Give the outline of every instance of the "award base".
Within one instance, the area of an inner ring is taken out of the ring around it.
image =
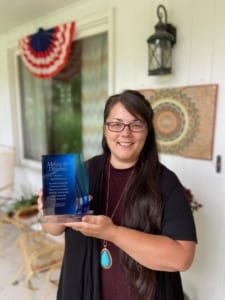
[[[39,217],[39,222],[42,223],[68,223],[77,222],[81,221],[82,217],[86,215],[93,215],[93,211],[90,210],[83,214],[67,215],[43,215]]]

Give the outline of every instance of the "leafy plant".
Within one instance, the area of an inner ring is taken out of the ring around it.
[[[28,208],[36,204],[37,202],[37,197],[39,196],[35,195],[30,195],[29,199],[24,196],[22,196],[19,200],[15,202],[13,207],[13,211],[16,211],[23,208]]]
[[[30,191],[28,191],[28,189],[24,187],[22,187],[22,195],[18,197],[12,197],[8,199],[10,200],[6,202],[4,209],[5,211],[8,215],[10,217],[14,216],[14,214],[18,211],[23,209],[27,209],[36,205],[37,201],[38,195]]]
[[[187,196],[189,203],[191,207],[192,212],[196,211],[204,205],[200,204],[197,200],[196,201],[190,189],[188,189],[184,187],[185,192]]]

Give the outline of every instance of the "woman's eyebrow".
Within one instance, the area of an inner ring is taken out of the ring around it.
[[[119,118],[112,118],[112,120],[119,122],[124,122],[124,120]],[[137,121],[141,121],[137,118],[134,118],[134,119],[129,122],[129,123]]]

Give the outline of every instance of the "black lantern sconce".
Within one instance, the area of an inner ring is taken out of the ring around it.
[[[171,64],[172,66],[172,48],[176,41],[176,28],[171,24],[167,24],[167,12],[165,6],[159,5],[157,8],[158,23],[155,26],[155,33],[149,37],[147,41],[148,45],[148,53],[149,57],[148,74],[151,75],[161,75],[170,74],[172,71]],[[163,15],[165,20],[163,23]]]

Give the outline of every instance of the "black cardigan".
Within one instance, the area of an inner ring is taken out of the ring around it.
[[[65,234],[65,250],[58,289],[57,300],[101,300],[100,291],[100,249],[99,240],[94,238],[86,237],[79,233],[67,227]],[[161,230],[161,234],[169,236],[175,239],[197,241],[195,226],[192,213],[181,184],[175,174],[161,164],[161,178],[160,180],[163,206]],[[103,189],[104,167],[107,160],[106,156],[102,155],[93,158],[85,163],[88,173],[90,194],[94,197],[91,203],[91,207],[96,215],[103,213],[102,209],[103,205]],[[156,300],[184,300],[181,280],[179,272],[157,272],[157,291]]]
[[[87,237],[69,228],[67,228],[65,232],[65,250],[62,267],[57,296],[57,300],[100,300],[100,255],[99,240],[94,238]],[[91,208],[96,215],[102,213],[103,193],[103,183],[104,167],[106,160],[106,156],[97,156],[85,163],[89,179],[89,187],[90,193],[93,197],[93,201],[91,204]]]

